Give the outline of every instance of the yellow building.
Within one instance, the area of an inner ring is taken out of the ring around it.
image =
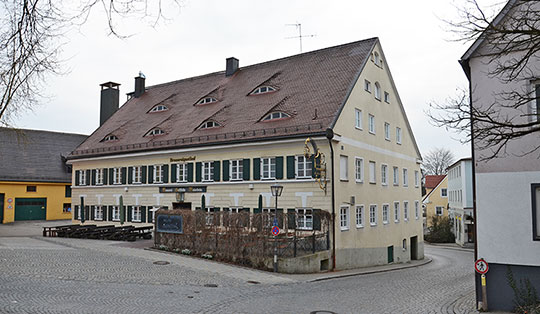
[[[226,70],[188,79],[147,87],[143,76],[135,77],[135,90],[128,101],[118,109],[118,83],[102,83],[101,100],[102,125],[68,157],[74,167],[73,186],[74,219],[120,222],[120,200],[128,208],[127,221],[136,224],[151,223],[156,208],[258,213],[275,211],[270,186],[276,184],[284,186],[278,209],[297,230],[313,230],[319,227],[315,219],[317,211],[327,211],[335,217],[331,224],[330,249],[321,255],[321,264],[341,269],[423,259],[423,239],[420,203],[420,155],[378,39],[365,40],[244,67],[234,58],[227,59]],[[323,155],[314,159],[314,142]],[[86,206],[81,216],[81,198]],[[310,152],[306,155],[306,138]]]
[[[423,198],[422,202],[424,211],[425,221],[425,227],[428,227],[432,225],[432,218],[435,216],[445,217],[449,217],[448,206],[448,177],[445,175],[426,175],[426,190],[427,194]]]
[[[87,137],[82,135],[50,132],[44,131],[0,128],[0,223],[6,223],[23,220],[54,220],[71,218],[71,169],[65,163],[65,157]]]

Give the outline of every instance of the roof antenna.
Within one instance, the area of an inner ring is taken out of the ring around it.
[[[300,47],[300,53],[302,53],[302,38],[305,37],[314,37],[317,35],[302,35],[302,32],[301,23],[298,23],[294,24],[286,24],[286,26],[294,26],[298,29],[299,33],[299,36],[287,37],[284,39],[293,39],[297,38],[299,39]]]

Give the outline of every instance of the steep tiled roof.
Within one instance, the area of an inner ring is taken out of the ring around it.
[[[294,137],[324,133],[334,120],[369,56],[378,38],[364,40],[240,68],[234,75],[227,77],[223,71],[149,87],[141,97],[130,99],[109,119],[72,153],[71,158],[139,151],[215,144],[259,140],[277,137]],[[260,121],[263,117],[273,111],[285,112],[292,117],[275,121]],[[260,85],[267,85],[277,88],[275,92],[257,95],[248,95]],[[154,137],[143,137],[147,132],[157,126],[167,134]],[[219,123],[220,127],[208,129],[197,128],[208,119]],[[215,97],[219,102],[203,105],[194,105],[205,96]],[[154,113],[147,112],[159,103],[165,104],[170,110]],[[110,142],[101,142],[109,134],[117,135],[118,140]]]
[[[88,137],[84,135],[44,131],[0,128],[0,181],[27,181],[50,182],[71,182],[71,174],[67,169],[62,156],[66,157],[69,153],[84,141]]]
[[[425,178],[425,188],[428,189],[432,189],[436,187],[445,177],[447,175],[426,175]]]

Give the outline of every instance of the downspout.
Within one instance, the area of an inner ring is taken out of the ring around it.
[[[331,154],[331,185],[332,207],[331,215],[332,231],[332,271],[336,270],[335,269],[336,261],[336,256],[335,249],[336,251],[335,236],[335,186],[334,181],[335,183],[334,170],[334,152],[332,143],[332,139],[334,136],[334,131],[329,127],[326,131],[326,136],[328,140]]]

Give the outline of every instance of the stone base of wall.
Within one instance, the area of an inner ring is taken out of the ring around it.
[[[278,272],[283,273],[295,274],[310,273],[315,273],[331,269],[331,251],[323,251],[312,254],[294,258],[278,258]],[[265,267],[269,269],[273,269],[273,258],[268,258],[264,260]]]
[[[388,262],[388,247],[381,247],[379,248],[360,248],[340,249],[336,249],[336,270],[342,270],[390,264]],[[393,263],[406,263],[411,261],[411,256],[410,247],[404,250],[400,247],[394,246],[394,252]],[[419,260],[424,259],[424,246],[423,242],[417,244],[417,259]]]

